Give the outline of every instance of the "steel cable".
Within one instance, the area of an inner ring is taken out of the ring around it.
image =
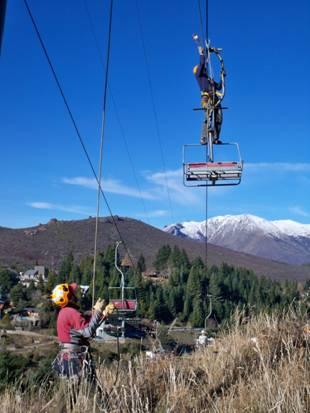
[[[35,20],[28,3],[27,0],[23,0],[27,11],[33,26],[41,47],[46,58],[56,84],[61,95],[69,116],[75,130],[78,139],[81,145],[90,167],[93,175],[100,189],[100,191],[108,210],[114,226],[119,237],[122,242],[130,260],[133,267],[135,267],[133,260],[128,249],[127,245],[122,236],[116,222],[107,198],[104,192],[93,165],[81,134],[77,125],[76,121],[70,108],[69,104],[59,80],[46,47],[44,43],[41,35]]]

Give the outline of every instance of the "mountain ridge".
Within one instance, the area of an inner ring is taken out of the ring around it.
[[[95,218],[89,218],[84,220],[59,221],[54,219],[45,224],[27,228],[17,229],[8,229],[0,228],[0,265],[13,265],[26,267],[38,263],[46,266],[51,269],[57,269],[65,256],[72,252],[77,262],[83,257],[93,255],[93,249],[95,225]],[[205,245],[200,242],[188,239],[182,239],[135,219],[115,216],[114,219],[117,223],[120,232],[132,256],[137,260],[141,253],[145,258],[147,267],[151,269],[159,248],[166,244],[185,250],[191,260],[199,256],[205,258]],[[254,271],[258,275],[263,275],[278,280],[293,279],[299,281],[304,281],[310,278],[310,268],[289,265],[234,251],[227,248],[208,244],[208,265],[220,265],[224,262],[232,266],[247,268]],[[108,245],[114,244],[119,238],[111,218],[104,217],[99,220],[98,252],[106,249]],[[124,248],[119,250],[122,256],[125,252]]]
[[[290,264],[294,264],[298,265],[310,263],[310,224],[303,224],[290,220],[281,220],[269,221],[253,215],[248,214],[246,215],[228,215],[211,218],[206,221],[197,222],[191,221],[168,225],[164,229],[167,233],[183,238],[188,238],[200,241],[204,241],[206,237],[206,229],[208,242],[220,246],[229,248],[238,251]]]

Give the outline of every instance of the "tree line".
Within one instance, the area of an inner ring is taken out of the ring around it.
[[[124,268],[126,286],[135,287],[124,291],[129,298],[136,298],[138,302],[137,317],[155,319],[161,322],[168,323],[177,317],[181,321],[196,327],[203,326],[206,317],[210,310],[210,300],[212,303],[212,311],[211,318],[219,323],[230,317],[236,307],[241,307],[253,312],[259,312],[263,310],[281,309],[300,299],[303,289],[294,281],[277,282],[265,277],[257,277],[253,271],[242,268],[236,268],[224,263],[220,266],[206,266],[200,257],[190,261],[185,251],[180,249],[176,246],[172,248],[168,245],[164,245],[158,251],[153,265],[159,274],[163,274],[166,278],[159,282],[155,282],[144,276],[145,267],[145,260],[142,255],[138,258],[136,268]],[[49,272],[47,283],[40,282],[37,286],[31,285],[27,288],[21,286],[14,277],[9,277],[6,270],[0,271],[0,284],[5,291],[9,293],[16,305],[37,305],[43,297],[49,294],[55,285],[65,282],[76,282],[82,285],[91,285],[93,274],[93,257],[83,257],[78,264],[74,259],[73,254],[69,254],[62,262],[58,272]],[[120,276],[114,265],[114,257],[115,251],[113,246],[109,246],[105,251],[99,253],[97,257],[95,289],[96,297],[101,297],[107,300],[120,296],[120,291],[114,288],[120,286]],[[82,309],[89,309],[91,305],[91,287],[87,295],[81,297]],[[52,311],[52,305],[45,303],[44,308],[46,313]]]

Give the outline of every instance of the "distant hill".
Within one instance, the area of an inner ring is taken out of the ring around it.
[[[51,269],[57,269],[64,256],[72,252],[76,260],[80,260],[81,257],[93,254],[95,219],[90,218],[85,220],[67,221],[59,221],[54,219],[45,224],[41,224],[35,227],[19,229],[12,229],[0,227],[0,265],[32,266],[36,263],[44,265]],[[205,245],[189,239],[182,239],[146,224],[141,221],[116,216],[115,219],[124,240],[129,248],[131,254],[136,260],[142,253],[146,260],[146,264],[150,268],[160,247],[167,243],[172,247],[176,245],[187,252],[190,259],[200,256],[204,259],[205,253]],[[221,247],[208,244],[208,257],[209,265],[219,265],[223,262],[236,266],[252,269],[259,275],[265,275],[277,280],[292,279],[303,281],[310,278],[310,268],[306,266],[293,266],[234,251]],[[101,218],[99,224],[99,231],[98,250],[102,250],[119,239],[111,218]]]
[[[210,243],[242,252],[290,264],[305,264],[310,263],[310,225],[304,224],[289,220],[284,220],[270,221],[251,215],[226,215],[208,219],[207,224],[207,238]],[[165,231],[179,237],[204,241],[206,233],[206,221],[199,222],[191,221],[170,225],[164,228]]]

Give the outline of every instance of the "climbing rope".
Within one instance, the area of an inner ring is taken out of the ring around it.
[[[95,301],[95,289],[96,269],[97,251],[98,231],[98,227],[100,212],[101,179],[102,177],[103,150],[104,136],[106,120],[106,107],[107,101],[108,79],[109,72],[110,52],[111,47],[112,27],[113,5],[113,0],[110,0],[109,18],[108,37],[108,44],[107,51],[105,72],[104,93],[103,99],[102,122],[101,126],[100,147],[100,152],[98,174],[98,179],[97,202],[97,208],[95,226],[94,252],[93,265],[92,305],[93,308]]]
[[[101,185],[101,183],[97,175],[84,141],[72,112],[69,104],[61,84],[59,80],[53,64],[48,52],[37,25],[27,0],[23,0],[28,14],[33,26],[40,45],[47,61],[52,74],[58,89],[62,98],[70,119],[74,128],[77,137],[80,143],[85,156],[91,169],[93,175],[100,189],[100,192],[103,198],[110,215],[112,222],[120,240],[121,240],[130,260],[133,267],[135,267],[134,263],[126,243],[123,238],[117,224],[106,196]]]
[[[119,126],[120,133],[123,140],[125,149],[129,162],[133,175],[134,180],[137,188],[142,205],[146,222],[149,223],[149,213],[147,210],[146,204],[143,197],[141,186],[139,182],[138,175],[136,171],[135,165],[129,149],[129,145],[126,136],[125,129],[122,123],[116,100],[109,84],[108,85],[109,97],[110,97],[112,104],[114,110],[115,118]],[[104,68],[102,52],[100,48],[93,20],[87,4],[87,0],[84,0],[84,6],[86,13],[87,18],[96,51],[97,59],[101,67]]]
[[[207,70],[211,77],[213,76],[209,47],[209,38],[208,40],[209,32],[209,12],[208,8],[209,8],[208,0],[205,0],[205,28],[203,24],[203,20],[202,7],[201,0],[198,0],[198,9],[200,29],[202,36],[202,45],[206,54],[206,61],[208,66]],[[205,264],[207,267],[208,261],[208,201],[209,203],[208,196],[208,185],[205,188]],[[208,151],[208,145],[206,145],[206,162],[210,162]],[[207,112],[206,114],[207,118],[209,116]]]

